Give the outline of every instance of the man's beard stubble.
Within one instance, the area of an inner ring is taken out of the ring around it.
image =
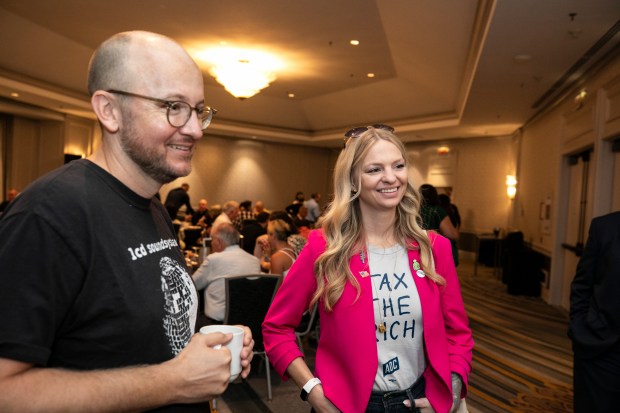
[[[133,126],[119,133],[121,146],[124,151],[130,158],[134,162],[150,177],[162,185],[173,181],[179,177],[186,176],[191,172],[191,164],[188,171],[180,173],[172,168],[167,164],[165,155],[160,155],[155,148],[147,147],[141,144],[140,140]],[[187,155],[191,161],[192,154]]]

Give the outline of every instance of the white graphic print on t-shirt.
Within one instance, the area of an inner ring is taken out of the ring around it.
[[[149,254],[156,253],[165,249],[173,249],[179,247],[178,243],[175,239],[171,238],[165,240],[160,238],[160,241],[148,244],[146,246],[142,243],[137,247],[132,248],[128,248],[131,258],[134,261],[145,257]]]
[[[164,294],[165,302],[165,313],[163,321],[163,326],[171,348],[174,355],[177,355],[186,345],[192,337],[196,320],[197,308],[198,301],[195,288],[190,276],[185,269],[180,266],[178,262],[168,257],[163,257],[160,261],[160,266],[162,273],[161,280],[162,290]]]

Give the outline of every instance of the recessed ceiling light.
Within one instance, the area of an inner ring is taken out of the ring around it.
[[[294,98],[295,96],[295,94],[290,92],[287,94],[289,98]]]
[[[360,44],[361,43],[357,40],[352,40],[351,39],[350,44],[356,46]]]
[[[15,92],[11,92],[13,93],[10,93],[10,96],[14,98],[18,98],[19,97],[19,93]]]
[[[367,77],[370,78],[374,78],[375,76],[375,74],[373,73],[367,73]]]

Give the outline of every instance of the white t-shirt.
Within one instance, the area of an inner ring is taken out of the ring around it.
[[[373,388],[376,391],[404,390],[411,386],[424,372],[425,364],[421,305],[418,292],[409,266],[407,250],[398,244],[386,249],[368,246],[368,255],[373,293],[373,302],[378,355],[378,367]],[[379,330],[382,323],[385,327],[385,333]]]

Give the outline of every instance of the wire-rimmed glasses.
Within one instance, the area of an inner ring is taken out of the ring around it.
[[[147,96],[114,89],[111,89],[106,92],[132,97],[144,99],[160,103],[167,109],[166,116],[170,125],[176,128],[180,128],[187,124],[187,123],[191,117],[192,111],[196,111],[197,115],[201,122],[201,129],[204,130],[209,126],[213,117],[217,113],[216,109],[208,106],[200,107],[192,107],[189,103],[182,101],[174,101],[161,99]]]

